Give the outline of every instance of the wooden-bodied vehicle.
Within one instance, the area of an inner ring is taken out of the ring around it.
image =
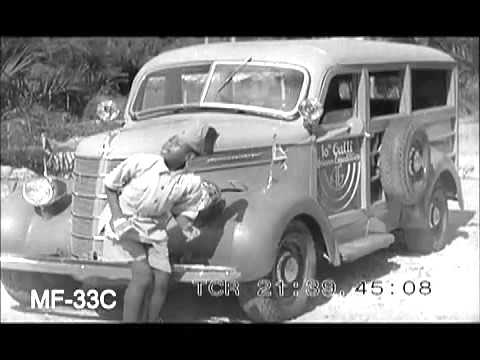
[[[119,130],[86,138],[78,145],[72,180],[42,177],[6,198],[1,205],[1,251],[2,281],[9,292],[19,300],[29,299],[30,288],[55,287],[55,277],[70,278],[87,286],[108,286],[128,281],[130,274],[129,265],[110,261],[102,256],[103,234],[99,216],[107,203],[101,178],[129,154],[158,153],[164,141],[194,123],[205,121],[214,126],[220,135],[213,154],[192,160],[187,167],[219,185],[223,193],[224,202],[199,224],[202,235],[187,245],[173,220],[168,227],[175,281],[235,281],[239,283],[239,302],[252,319],[260,321],[281,321],[300,315],[307,307],[309,281],[324,279],[318,265],[323,262],[339,266],[391,245],[395,240],[394,231],[403,230],[408,249],[424,253],[439,250],[445,245],[448,220],[447,199],[456,200],[464,207],[458,174],[458,99],[456,62],[447,54],[426,47],[349,39],[323,39],[219,43],[189,47],[162,53],[144,65],[134,80],[126,107],[124,126]],[[192,255],[190,263],[180,263],[179,259],[187,246]]]

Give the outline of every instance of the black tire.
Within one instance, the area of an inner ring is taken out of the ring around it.
[[[423,127],[414,121],[392,121],[387,128],[383,137],[380,154],[379,164],[380,170],[380,179],[385,193],[390,197],[398,200],[405,205],[411,205],[420,201],[427,187],[429,177],[431,172],[430,159],[430,148],[427,135]]]
[[[72,278],[63,275],[49,274],[11,270],[1,270],[1,280],[8,294],[21,305],[29,307],[31,306],[31,291],[35,289],[40,298],[44,290],[61,289],[65,290],[64,298],[72,298],[72,294],[68,294],[76,288],[75,282]]]
[[[444,248],[449,239],[448,234],[448,225],[449,213],[447,199],[444,191],[441,186],[436,186],[431,195],[423,202],[421,209],[422,223],[424,227],[404,230],[405,237],[404,238],[405,244],[408,250],[415,253],[427,254],[438,251]]]
[[[316,278],[316,265],[317,261],[314,241],[308,228],[302,221],[292,221],[287,227],[282,237],[275,265],[270,274],[262,279],[240,284],[239,303],[250,319],[260,322],[278,322],[287,320],[302,314],[307,308],[309,298],[304,288],[307,280]],[[290,259],[294,259],[297,269],[295,279],[287,278],[287,264]],[[284,295],[279,294],[278,287],[273,285],[278,283],[280,277],[285,284]],[[270,289],[270,296],[258,296],[263,287]],[[293,282],[297,282],[297,286],[293,288]],[[298,295],[292,294],[295,289]]]

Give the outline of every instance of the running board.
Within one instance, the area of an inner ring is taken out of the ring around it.
[[[365,236],[367,237],[358,238],[346,243],[340,244],[339,249],[340,254],[343,262],[351,262],[380,249],[389,247],[394,241],[394,235],[387,233],[375,233]]]

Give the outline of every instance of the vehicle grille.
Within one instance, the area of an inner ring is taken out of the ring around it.
[[[103,178],[107,173],[121,162],[121,160],[112,160],[100,158],[88,158],[76,157],[74,169],[74,179],[72,209],[72,253],[80,258],[91,259],[95,257],[94,253],[101,256],[102,250],[102,241],[94,238],[98,235],[98,230],[99,217],[106,204],[106,196],[103,185]]]

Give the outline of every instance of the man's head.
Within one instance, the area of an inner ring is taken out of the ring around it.
[[[165,160],[167,166],[172,170],[176,170],[184,167],[187,161],[197,156],[212,154],[215,142],[219,135],[217,131],[212,127],[207,125],[195,126],[188,129],[179,134],[172,137],[162,146],[161,153]]]
[[[166,164],[170,170],[176,170],[184,167],[186,162],[191,159],[199,155],[190,145],[183,141],[176,135],[168,140],[162,147],[161,154],[164,158]]]

